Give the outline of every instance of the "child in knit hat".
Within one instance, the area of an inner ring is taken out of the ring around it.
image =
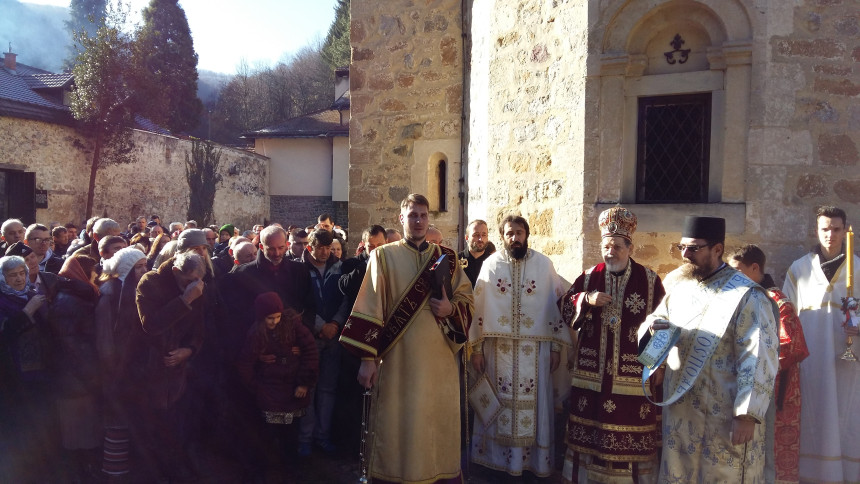
[[[290,308],[285,309],[279,296],[274,291],[258,295],[254,302],[255,322],[249,331],[237,364],[240,375],[246,387],[252,392],[273,439],[280,440],[285,450],[295,448],[296,431],[294,425],[289,425],[304,414],[311,401],[313,387],[317,381],[319,358],[314,337],[301,321],[301,315]]]

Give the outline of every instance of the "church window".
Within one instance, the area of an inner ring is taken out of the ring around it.
[[[708,203],[711,119],[711,93],[692,94],[642,97],[638,101],[638,114],[636,170],[636,203]]]
[[[441,213],[447,211],[447,162],[443,159],[438,162],[437,172],[438,194],[438,209]]]

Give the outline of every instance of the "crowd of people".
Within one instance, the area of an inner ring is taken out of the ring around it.
[[[123,230],[112,218],[92,218],[83,226],[4,221],[0,233],[0,449],[10,482],[128,482],[138,472],[170,483],[198,480],[200,446],[237,461],[243,482],[264,482],[267,470],[279,466],[297,483],[309,455],[353,454],[370,483],[462,483],[464,463],[473,462],[503,476],[536,480],[554,475],[569,483],[724,482],[860,482],[860,422],[850,405],[860,397],[860,367],[842,358],[847,338],[858,335],[856,301],[848,298],[846,271],[860,261],[845,248],[846,212],[823,206],[816,215],[819,244],[790,267],[781,291],[765,271],[766,254],[753,244],[728,253],[724,218],[688,216],[677,247],[684,264],[663,278],[633,259],[637,217],[621,206],[608,209],[599,216],[602,263],[587,269],[571,285],[555,272],[551,259],[530,247],[528,220],[511,214],[499,223],[500,251],[489,240],[489,223],[474,219],[465,230],[466,249],[458,254],[444,245],[441,232],[431,225],[428,199],[413,193],[401,202],[400,227],[368,226],[351,252],[344,232],[324,213],[309,227],[255,226],[243,232],[231,224],[198,228],[194,221],[164,225],[157,215],[137,218]],[[563,403],[565,414],[564,462],[556,463],[555,420]]]

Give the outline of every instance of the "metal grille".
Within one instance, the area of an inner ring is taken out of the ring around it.
[[[711,93],[639,98],[638,130],[637,177],[637,203],[704,203],[708,201],[708,182],[710,139]]]

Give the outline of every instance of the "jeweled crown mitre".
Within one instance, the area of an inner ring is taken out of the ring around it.
[[[635,215],[626,208],[620,206],[615,206],[600,213],[598,221],[602,237],[620,236],[630,240],[637,227],[637,219]]]

